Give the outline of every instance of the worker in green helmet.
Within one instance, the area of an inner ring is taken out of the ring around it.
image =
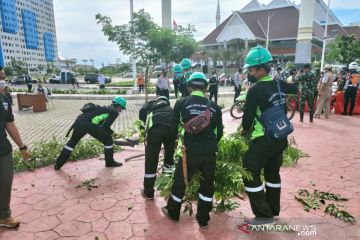
[[[183,147],[179,157],[176,152],[177,162],[173,184],[171,190],[171,195],[167,202],[167,206],[162,207],[162,211],[171,220],[175,222],[179,221],[182,199],[185,193],[186,185],[196,173],[200,171],[201,175],[198,205],[196,217],[198,223],[201,228],[207,228],[210,217],[209,213],[211,213],[214,190],[214,181],[216,162],[216,153],[218,150],[218,143],[223,135],[222,114],[220,107],[205,96],[208,85],[207,77],[202,73],[195,71],[187,80],[187,85],[191,94],[177,101],[174,107],[173,114],[173,126],[179,138],[178,143]]]
[[[174,74],[173,81],[175,96],[176,100],[178,97],[179,91],[181,82],[183,77],[184,76],[182,72],[182,68],[180,64],[176,64],[173,69]]]
[[[183,72],[183,76],[181,81],[180,84],[180,92],[182,93],[182,97],[185,97],[190,95],[190,93],[187,86],[187,81],[191,75],[192,74],[192,70],[191,69],[192,63],[190,59],[186,58],[184,58],[181,62],[181,67]]]
[[[297,86],[294,84],[289,84],[284,81],[280,81],[276,82],[270,74],[271,69],[270,64],[272,60],[272,56],[268,50],[260,46],[250,49],[245,59],[245,64],[243,68],[248,70],[248,81],[255,83],[247,92],[246,101],[242,124],[242,135],[247,135],[251,138],[251,142],[243,160],[243,167],[252,173],[252,180],[244,179],[245,189],[249,198],[251,207],[255,218],[245,220],[248,225],[255,225],[272,224],[274,221],[274,217],[279,216],[280,210],[280,201],[281,181],[279,172],[283,157],[283,152],[286,148],[288,143],[286,138],[282,140],[270,140],[269,136],[265,134],[263,123],[260,122],[261,116],[265,111],[276,106],[284,108],[284,112],[286,111],[285,94],[297,94]],[[261,176],[262,171],[264,171],[265,183],[265,191]]]
[[[79,115],[70,129],[67,135],[68,136],[71,130],[73,131],[69,141],[65,145],[60,155],[57,159],[54,165],[54,170],[59,170],[67,161],[78,142],[87,134],[88,134],[95,138],[104,144],[105,163],[106,167],[117,167],[122,166],[122,163],[116,162],[113,157],[114,150],[113,149],[113,139],[112,137],[113,131],[110,127],[116,119],[121,111],[126,109],[126,99],[120,96],[118,96],[113,99],[111,106],[101,106],[90,103],[84,105],[81,109],[82,113]]]

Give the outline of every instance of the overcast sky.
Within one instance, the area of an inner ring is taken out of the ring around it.
[[[127,23],[130,18],[130,0],[54,0],[55,21],[59,56],[66,58],[76,58],[80,64],[83,59],[95,59],[95,65],[100,67],[103,62],[106,65],[115,61],[119,58],[123,61],[127,61],[127,57],[122,55],[115,44],[108,42],[106,38],[101,31],[101,26],[96,24],[95,17],[97,13],[108,16],[118,25]],[[193,24],[197,30],[195,36],[197,40],[201,40],[215,28],[215,20],[217,0],[172,0],[172,15],[174,20],[181,25]],[[348,24],[356,21],[360,21],[360,0],[331,0],[331,7],[343,24]],[[151,15],[156,23],[161,25],[161,0],[134,0],[134,12],[143,8]],[[239,10],[247,4],[251,0],[220,0],[221,16],[221,20],[225,19],[235,10]],[[258,0],[262,3],[267,4],[272,0]],[[297,4],[301,0],[295,0]]]

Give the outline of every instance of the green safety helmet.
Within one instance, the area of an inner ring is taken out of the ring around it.
[[[173,72],[176,73],[181,73],[182,72],[182,68],[180,64],[176,64],[173,68]]]
[[[119,105],[124,109],[126,110],[126,99],[120,96],[116,96],[113,100],[113,102],[112,100],[113,105]]]
[[[242,67],[245,69],[255,66],[268,63],[273,60],[273,59],[270,52],[265,48],[261,46],[258,46],[251,49],[250,50],[245,59],[245,65]]]
[[[195,72],[190,75],[190,76],[186,81],[187,84],[190,85],[188,84],[203,85],[207,85],[208,83],[207,78],[204,73],[200,72]]]
[[[192,63],[190,59],[186,58],[184,58],[181,62],[181,66],[182,70],[189,69],[191,67]]]

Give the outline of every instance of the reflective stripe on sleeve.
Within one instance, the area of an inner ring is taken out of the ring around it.
[[[113,147],[113,145],[107,146],[104,145],[104,148],[107,149],[112,149]]]

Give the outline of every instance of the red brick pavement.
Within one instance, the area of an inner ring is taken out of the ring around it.
[[[251,232],[247,234],[237,228],[243,221],[243,216],[252,216],[248,201],[240,201],[241,208],[229,213],[213,213],[208,230],[200,230],[194,218],[183,214],[179,224],[174,224],[161,214],[160,206],[165,202],[159,195],[154,201],[147,201],[142,198],[139,191],[142,184],[144,160],[126,162],[122,168],[112,169],[104,169],[104,162],[96,159],[66,164],[61,171],[55,173],[52,167],[45,168],[30,172],[16,174],[14,180],[12,204],[13,216],[22,222],[20,227],[16,230],[0,229],[0,239],[18,240],[36,239],[40,240],[65,239],[103,240],[134,239],[246,239],[360,239],[360,227],[358,223],[354,225],[344,223],[325,214],[320,210],[306,213],[292,195],[300,188],[317,189],[341,194],[350,200],[344,203],[345,209],[360,219],[360,149],[360,118],[332,115],[330,120],[317,120],[314,124],[293,122],[296,129],[294,135],[300,148],[311,156],[306,159],[301,159],[295,167],[282,169],[282,210],[279,223],[314,225],[316,229],[316,236],[300,236],[295,232],[287,233],[265,232]],[[97,178],[98,188],[91,191],[77,187],[83,180]],[[224,122],[228,132],[235,130],[240,121],[230,119],[229,115],[224,113]],[[139,153],[141,149],[124,151],[116,155],[119,159]]]

